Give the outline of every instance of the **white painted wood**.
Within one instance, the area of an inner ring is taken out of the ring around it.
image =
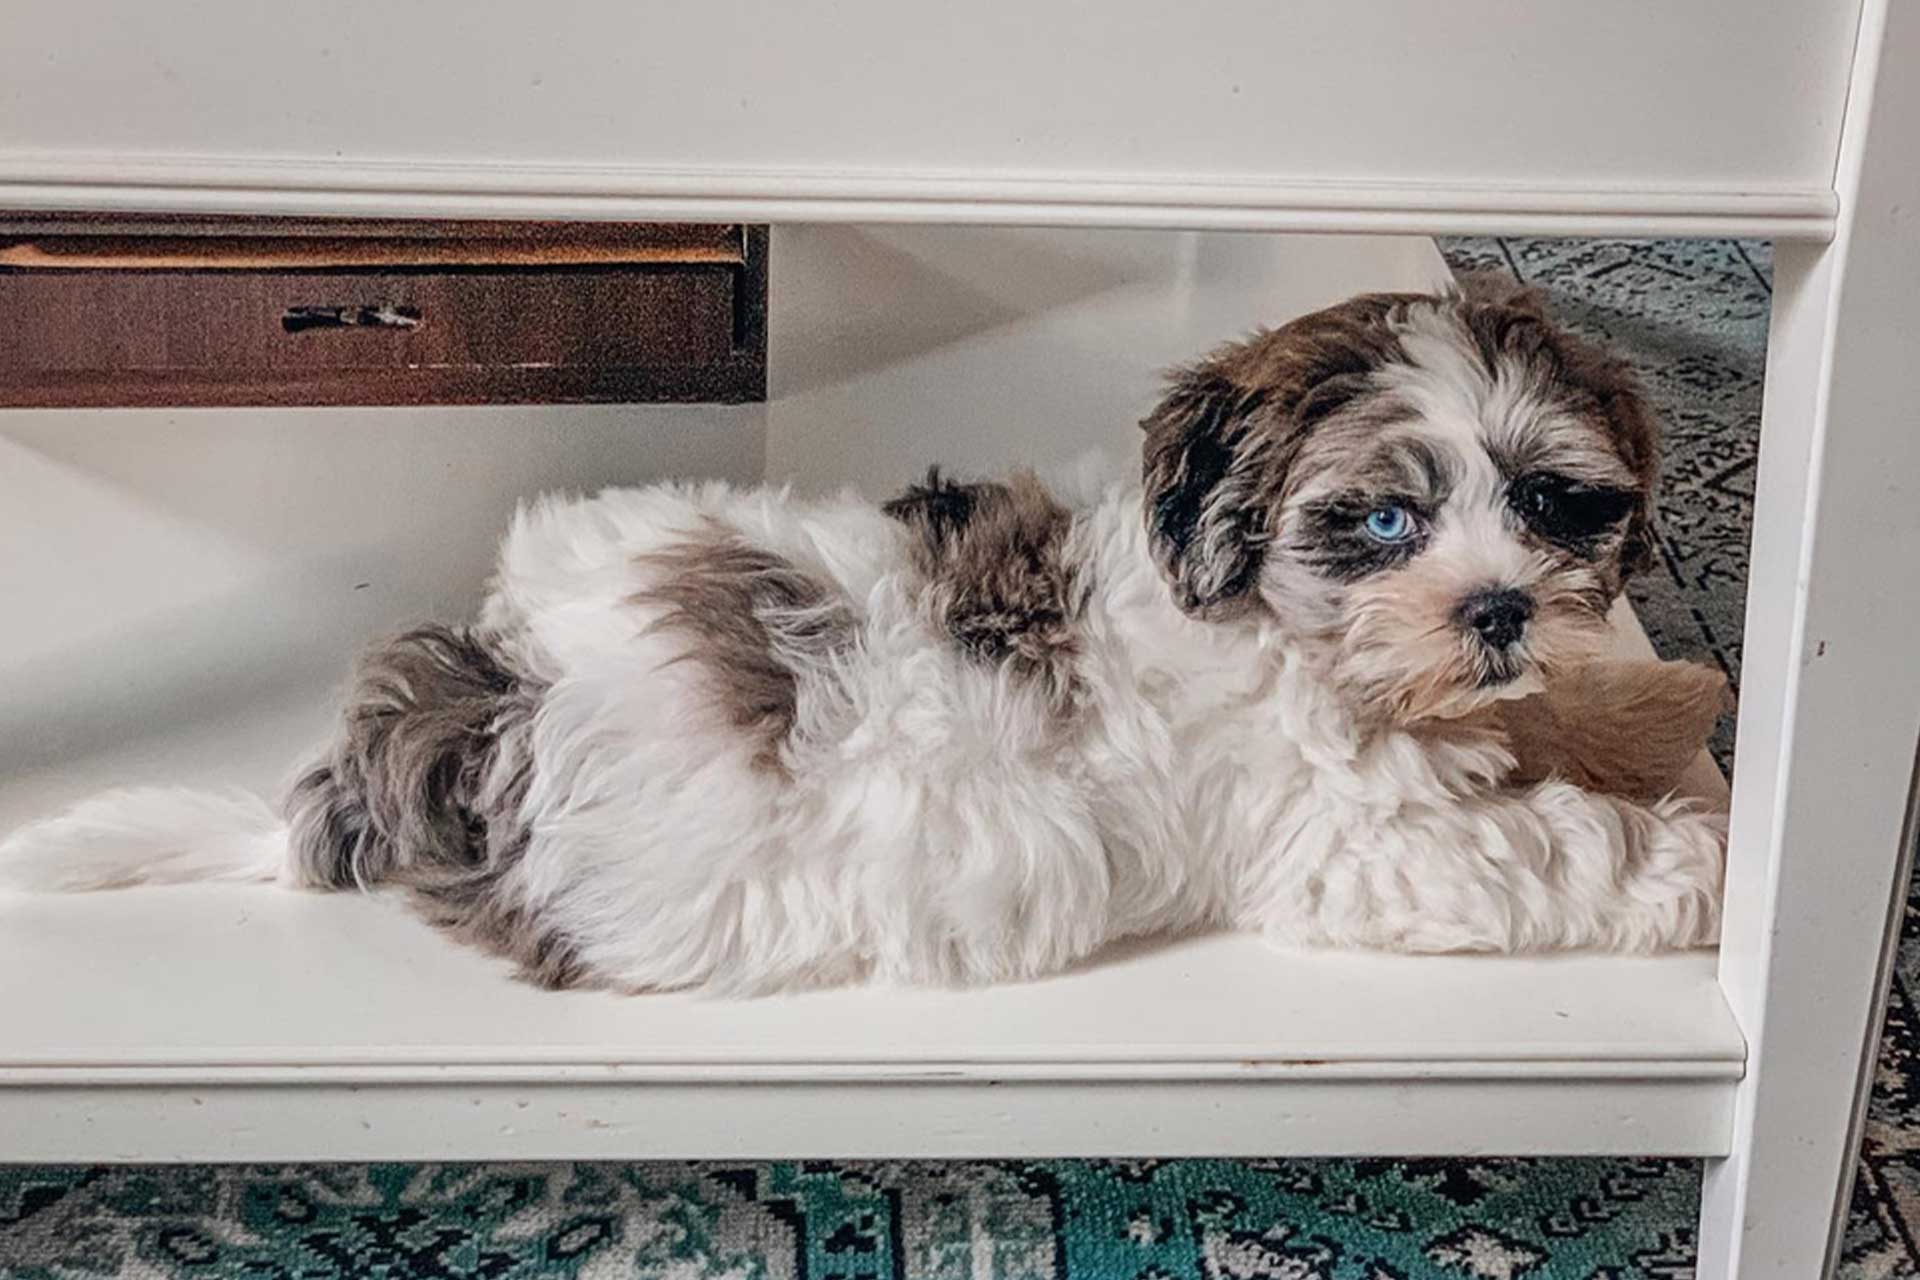
[[[733,1155],[1253,1154],[1436,1151],[1720,1153],[1744,1050],[1715,982],[1709,952],[1663,957],[1423,958],[1275,951],[1246,936],[1141,944],[1065,977],[971,992],[847,990],[750,1001],[544,993],[511,982],[496,962],[441,938],[391,901],[219,887],[0,904],[0,955],[7,1033],[0,1048],[0,1123],[6,1159],[475,1158]]]
[[[1412,1088],[1386,1080],[1295,1082],[1156,1081],[1007,1083],[987,1080],[781,1085],[747,1089],[695,1084],[372,1085],[100,1087],[0,1090],[0,1127],[9,1160],[47,1162],[556,1159],[900,1158],[1344,1155],[1383,1156],[1406,1152],[1699,1155],[1723,1149],[1731,1090],[1691,1081],[1587,1082],[1427,1082]]]
[[[1648,231],[1823,236],[1830,227],[1832,162],[1858,5],[1837,0],[1701,0],[1685,5],[1538,0],[1521,11],[1495,0],[1432,5],[1416,0],[1211,0],[1199,6],[1127,0],[1036,5],[998,0],[942,9],[872,0],[776,5],[737,0],[645,4],[574,0],[532,9],[444,0],[264,7],[246,0],[13,0],[0,53],[0,207],[92,207],[368,214],[1058,222],[1306,229]]]
[[[509,982],[495,962],[444,940],[387,901],[210,887],[0,902],[0,1155],[19,1160],[1046,1153],[1724,1152],[1744,1047],[1714,979],[1712,956],[1439,959],[1275,952],[1246,937],[1143,945],[1051,981],[975,993],[837,991],[754,1003],[542,993]],[[775,236],[772,404],[738,409],[0,413],[0,595],[15,603],[0,649],[0,825],[105,784],[149,779],[269,785],[325,722],[327,685],[354,644],[414,613],[462,614],[511,500],[549,486],[703,471],[886,492],[933,460],[967,471],[1063,463],[1092,446],[1132,450],[1158,367],[1241,330],[1368,288],[1425,288],[1445,275],[1430,241],[803,227]]]
[[[1339,233],[1707,237],[1826,240],[1833,232],[1835,201],[1830,191],[1812,188],[1757,192],[1698,188],[1677,182],[1638,186],[1535,187],[1477,182],[1408,183],[1126,178],[1106,179],[790,173],[783,171],[714,174],[594,165],[516,166],[498,162],[405,164],[165,159],[139,154],[87,156],[0,154],[0,199],[11,209],[308,216],[1051,226]]]
[[[1913,296],[1920,260],[1920,8],[1877,0],[1868,4],[1837,175],[1842,219],[1831,247],[1786,249],[1778,255],[1763,426],[1721,981],[1754,1051],[1740,1094],[1733,1155],[1710,1166],[1705,1186],[1699,1275],[1705,1280],[1799,1280],[1831,1268],[1857,1141],[1858,1118],[1906,867],[1901,851],[1920,733],[1920,667],[1914,638],[1920,595],[1913,548],[1920,546],[1920,378]]]
[[[329,1078],[494,1080],[618,1067],[626,1078],[732,1081],[997,1076],[1012,1079],[1208,1079],[1258,1076],[1456,1078],[1602,1075],[1732,1080],[1740,1075],[1743,1045],[1718,994],[1710,952],[1646,958],[1592,956],[1415,958],[1359,952],[1281,952],[1247,936],[1133,943],[1067,976],[972,990],[841,989],[751,1000],[547,992],[510,980],[506,966],[423,925],[392,898],[225,886],[0,900],[0,970],[9,976],[1,1078],[9,1080],[169,1079],[191,1070],[208,1079],[281,1079],[293,1067]]]
[[[1488,962],[1444,993],[1450,960],[1372,984],[1323,956],[1233,970],[1236,942],[1190,944],[1224,979],[1278,983],[1276,1010],[1318,984],[1367,1009],[1369,1029],[1412,1016],[1399,1050],[1299,1047],[1340,1024],[1303,1010],[1248,1083],[1130,1049],[1120,1078],[1066,1085],[1032,1063],[1016,1104],[978,1076],[900,1080],[899,1127],[882,1132],[852,1079],[749,1089],[730,1137],[702,1084],[595,1090],[540,1063],[541,1091],[520,1109],[517,1082],[474,1083],[474,1096],[376,1074],[424,1066],[364,1063],[292,1093],[231,1076],[212,1124],[189,1073],[321,1067],[230,1062],[150,1063],[76,1091],[28,1073],[0,1093],[0,1121],[24,1158],[418,1153],[430,1133],[464,1133],[447,1151],[556,1154],[801,1153],[834,1139],[889,1155],[1039,1150],[1729,1150],[1708,1172],[1700,1274],[1747,1279],[1813,1275],[1830,1249],[1890,913],[1920,705],[1910,632],[1920,589],[1900,550],[1917,545],[1911,283],[1920,276],[1920,185],[1906,160],[1920,144],[1920,14],[1869,0],[1857,60],[1853,3],[1533,4],[1522,21],[1498,4],[1346,3],[967,7],[940,12],[887,4],[638,6],[582,0],[528,16],[445,1],[266,8],[240,0],[167,5],[20,0],[0,50],[0,206],[280,213],[1094,223],[1300,229],[1761,234],[1833,245],[1782,249],[1769,373],[1723,983],[1755,1056],[1726,1133],[1738,1039],[1685,956],[1631,978],[1623,961],[1554,960],[1552,990],[1577,1003],[1609,992],[1636,1007],[1575,1046],[1519,1034],[1544,1025],[1538,962]],[[59,554],[0,558],[4,598],[46,606],[0,656],[15,765],[0,787],[0,818],[127,772],[259,778],[294,728],[315,725],[323,655],[422,606],[444,612],[471,588],[479,538],[517,491],[588,475],[638,478],[682,467],[824,479],[879,439],[919,373],[948,394],[992,362],[1003,325],[1078,351],[1103,309],[1212,298],[1201,246],[1158,296],[1051,247],[1039,275],[985,290],[876,232],[865,287],[894,279],[912,323],[850,321],[880,356],[847,341],[817,344],[780,410],[531,416],[555,434],[535,437],[486,412],[276,415],[280,431],[215,414],[0,416],[0,522],[32,518]],[[105,1071],[121,1048],[96,1043],[93,1063],[16,1060],[18,1071]],[[214,974],[237,1003],[258,956],[240,949]],[[161,981],[178,949],[152,940],[131,990]],[[1103,979],[1108,967],[1018,992],[1053,1022],[1045,993]],[[1049,456],[1080,435],[1050,418],[1027,442]],[[356,539],[312,541],[318,498]],[[990,454],[987,440],[954,423],[958,458]],[[1010,384],[1050,405],[1035,363]],[[1096,399],[1118,384],[1086,347]],[[1138,1011],[1109,995],[1110,1023],[1134,1029]],[[845,435],[799,432],[853,410]],[[77,1012],[138,1009],[103,994]],[[27,968],[0,966],[13,1002]],[[412,506],[378,489],[383,464]],[[1883,25],[1892,75],[1874,77]],[[974,381],[989,414],[1001,381]]]

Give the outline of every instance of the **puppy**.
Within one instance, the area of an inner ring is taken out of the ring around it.
[[[321,889],[397,885],[434,921],[546,985],[753,992],[856,980],[952,984],[1024,979],[1059,969],[1124,936],[1228,925],[1292,944],[1428,951],[1694,947],[1716,937],[1725,819],[1657,795],[1706,729],[1641,768],[1621,766],[1620,737],[1586,723],[1608,714],[1605,681],[1575,696],[1587,748],[1519,730],[1509,716],[1590,670],[1624,577],[1648,560],[1658,439],[1625,366],[1557,329],[1523,297],[1365,295],[1222,348],[1177,373],[1145,427],[1142,474],[1070,506],[1029,475],[986,484],[929,478],[883,506],[688,483],[539,502],[516,515],[477,623],[419,629],[372,649],[355,676],[337,738],[276,815],[255,803],[169,791],[119,792],[15,835],[0,851],[0,876],[31,888],[80,888],[181,879],[256,878]]]

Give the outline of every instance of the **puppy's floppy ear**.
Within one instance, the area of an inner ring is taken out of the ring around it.
[[[1655,542],[1655,489],[1660,463],[1660,427],[1636,374],[1626,361],[1563,328],[1552,319],[1539,292],[1488,281],[1462,281],[1462,296],[1468,304],[1467,323],[1490,363],[1502,355],[1529,365],[1546,364],[1552,378],[1584,393],[1620,457],[1635,478],[1636,500],[1624,533],[1620,564],[1626,576],[1652,567]]]
[[[1616,451],[1635,478],[1636,499],[1624,532],[1620,556],[1621,573],[1626,577],[1653,567],[1656,536],[1655,492],[1661,460],[1661,433],[1657,417],[1648,402],[1638,376],[1625,360],[1541,318],[1539,325],[1547,334],[1546,341],[1556,357],[1562,378],[1590,395]]]
[[[1652,568],[1657,534],[1655,492],[1660,466],[1660,428],[1636,375],[1624,361],[1576,340],[1568,359],[1571,375],[1595,395],[1622,458],[1636,477],[1637,500],[1627,523],[1621,551],[1621,569],[1626,576]]]
[[[1255,507],[1260,474],[1259,434],[1251,429],[1251,418],[1266,406],[1262,392],[1236,385],[1209,361],[1176,373],[1163,400],[1141,424],[1146,434],[1143,458],[1147,527],[1151,549],[1173,589],[1177,605],[1188,614],[1206,618],[1230,613],[1243,601],[1259,569],[1262,546],[1268,535]]]
[[[1292,461],[1313,425],[1370,388],[1370,373],[1401,353],[1388,321],[1397,308],[1426,299],[1416,295],[1366,294],[1218,350],[1196,364],[1175,371],[1163,400],[1143,422],[1146,521],[1151,548],[1182,611],[1200,618],[1224,618],[1256,602],[1253,592]]]

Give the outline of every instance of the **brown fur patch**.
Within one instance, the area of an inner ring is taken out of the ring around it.
[[[1149,541],[1182,609],[1200,617],[1227,616],[1247,604],[1290,464],[1310,426],[1368,390],[1367,374],[1404,354],[1387,321],[1394,308],[1419,299],[1419,295],[1365,295],[1223,347],[1173,375],[1168,393],[1141,425],[1146,434],[1143,459]]]
[[[338,739],[327,757],[297,781],[288,804],[296,861],[302,881],[320,889],[391,884],[407,890],[414,906],[433,924],[516,963],[520,977],[547,988],[580,985],[589,977],[571,942],[518,905],[507,882],[526,852],[529,833],[520,812],[533,777],[531,730],[544,686],[514,669],[491,638],[470,630],[427,625],[370,648],[356,671]]]
[[[554,990],[600,985],[581,959],[575,945],[559,931],[542,925],[538,916],[504,891],[502,883],[506,868],[487,868],[467,873],[420,877],[413,885],[416,907],[426,919],[457,940],[476,945],[514,961],[518,978],[537,986]]]
[[[1698,663],[1633,660],[1601,660],[1572,669],[1549,683],[1545,693],[1487,708],[1489,722],[1502,729],[1519,763],[1513,780],[1524,785],[1557,776],[1585,789],[1635,799],[1654,800],[1672,791],[1685,771],[1703,749],[1720,716],[1731,708],[1727,680],[1719,670]]]
[[[655,582],[635,595],[635,601],[665,610],[655,626],[678,630],[697,643],[684,658],[699,663],[708,674],[711,693],[730,724],[759,739],[754,764],[769,771],[785,772],[782,753],[792,736],[798,714],[801,677],[820,672],[837,652],[854,643],[855,629],[853,611],[828,586],[783,557],[716,525],[707,534],[640,558]]]
[[[956,484],[941,477],[937,469],[882,509],[915,531],[914,556],[928,582],[927,603],[932,619],[968,653],[988,663],[1003,663],[1022,677],[1036,682],[1056,709],[1069,705],[1079,689],[1075,666],[1080,650],[1077,623],[1085,593],[1065,551],[1072,516],[1031,473],[1017,473],[1005,483]]]

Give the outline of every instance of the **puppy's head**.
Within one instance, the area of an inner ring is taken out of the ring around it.
[[[1268,610],[1297,641],[1320,650],[1349,697],[1402,723],[1465,714],[1495,699],[1524,693],[1600,646],[1607,609],[1627,576],[1650,559],[1653,483],[1658,463],[1655,425],[1627,366],[1553,326],[1531,297],[1366,295],[1231,345],[1176,373],[1164,400],[1145,421],[1146,520],[1153,549],[1182,610],[1205,619]]]

